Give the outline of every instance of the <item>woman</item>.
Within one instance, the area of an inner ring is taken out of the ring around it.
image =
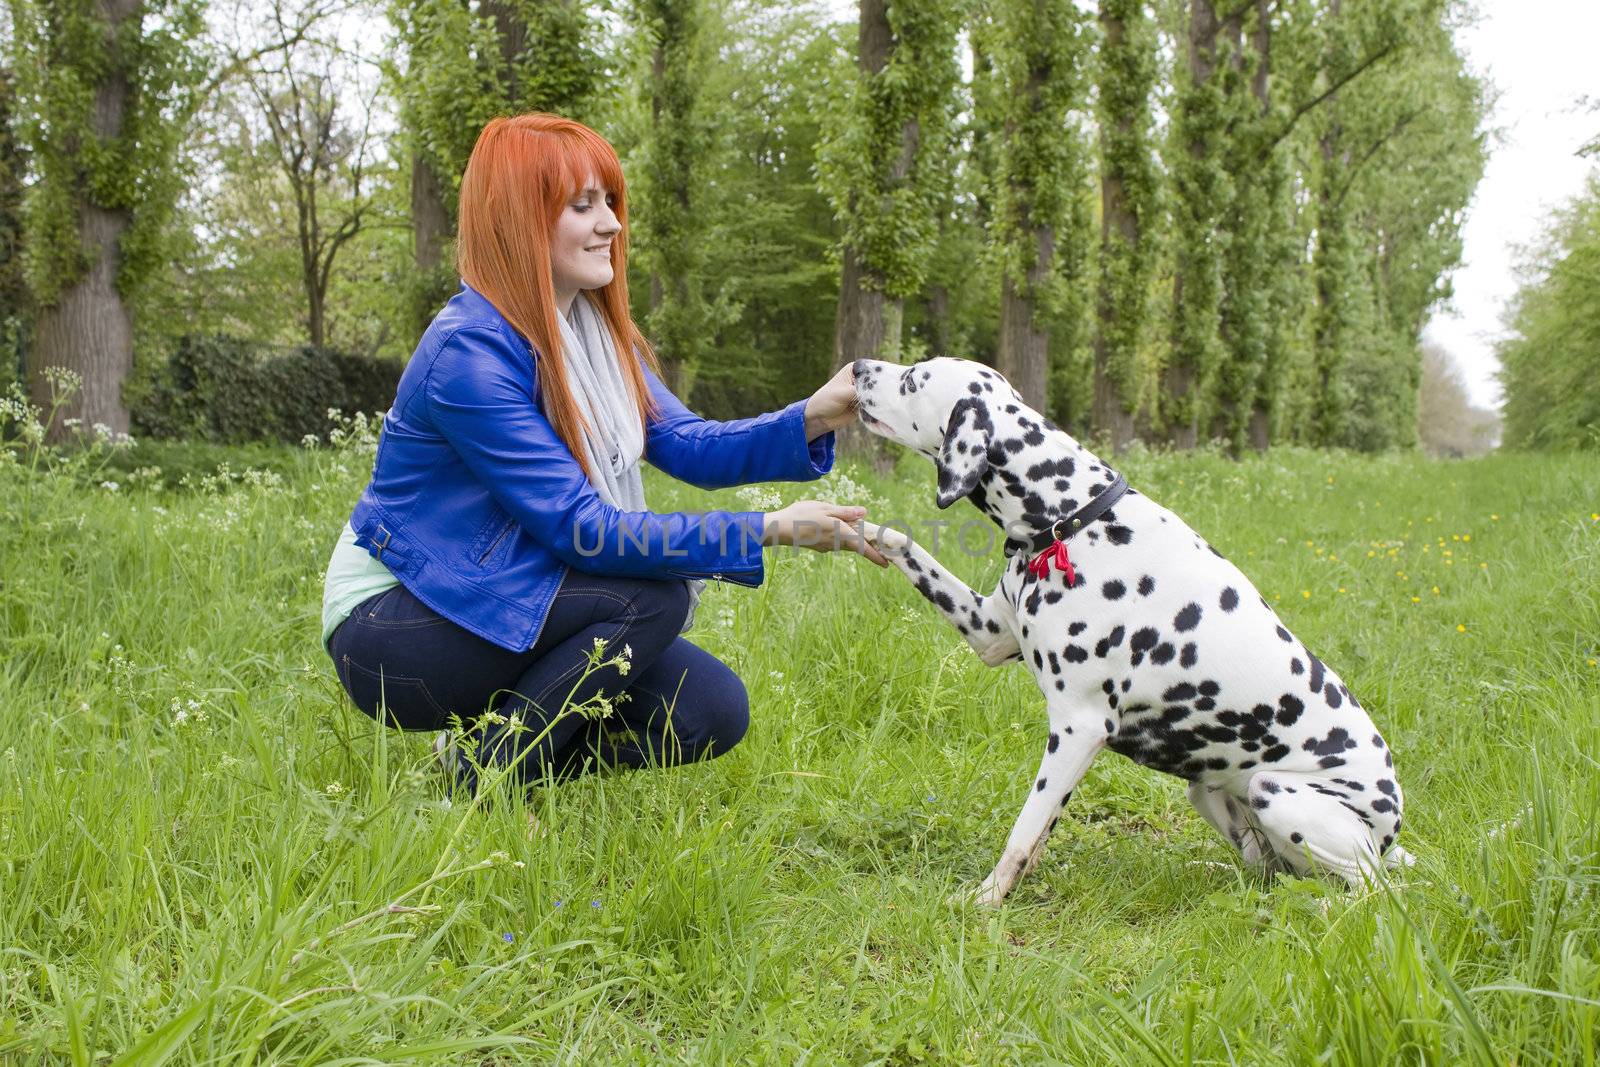
[[[566,777],[600,766],[658,766],[711,758],[738,744],[749,722],[746,689],[729,667],[683,638],[703,578],[759,585],[763,546],[845,547],[885,565],[856,527],[865,510],[808,500],[774,512],[654,514],[646,510],[639,470],[641,456],[669,474],[703,488],[819,477],[833,465],[833,431],[853,419],[854,389],[847,367],[806,400],[758,418],[718,423],[693,416],[660,382],[653,353],[630,317],[626,281],[627,208],[622,170],[614,150],[593,129],[552,115],[530,114],[488,122],[469,159],[460,194],[457,266],[464,285],[430,324],[401,378],[371,476],[330,561],[325,588],[324,639],[346,692],[364,712],[402,729],[441,730],[455,719],[468,726],[470,761],[440,750],[457,786],[475,791],[478,772],[503,769],[522,781]],[[603,720],[571,710],[609,704],[614,712]]]

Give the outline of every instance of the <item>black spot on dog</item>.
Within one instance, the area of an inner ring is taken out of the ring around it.
[[[1302,746],[1305,751],[1321,756],[1333,755],[1356,747],[1356,742],[1343,727],[1333,727],[1326,736],[1320,739],[1313,737],[1306,740]]]
[[[1292,642],[1292,638],[1290,634],[1283,626],[1277,625],[1274,630],[1281,641],[1288,642]]]
[[[1386,779],[1379,779],[1376,783],[1376,787],[1382,792],[1391,797],[1397,796],[1397,787],[1393,781]]]
[[[1372,738],[1372,743],[1375,748],[1382,749],[1385,747],[1385,743],[1381,736],[1382,735],[1374,734]]]
[[[1083,621],[1075,621],[1069,625],[1069,636],[1076,636],[1082,633],[1087,627],[1087,623]]]
[[[1047,785],[1047,778],[1041,777],[1036,783],[1036,791],[1043,791]]]
[[[1068,645],[1064,651],[1064,657],[1068,663],[1079,663],[1086,662],[1089,656],[1088,651],[1080,646],[1074,645]]]
[[[1336,709],[1342,705],[1343,701],[1342,697],[1338,689],[1330,682],[1324,686],[1324,698],[1329,707]]]
[[[1305,664],[1297,657],[1291,659],[1290,670],[1292,674],[1297,676],[1305,673]]]
[[[1051,732],[1047,744],[1047,752],[1052,753],[1056,752],[1059,746],[1060,740],[1058,733]]]
[[[1280,697],[1279,706],[1275,716],[1276,722],[1281,726],[1289,726],[1298,720],[1304,710],[1304,705],[1300,700],[1289,694],[1285,694]]]
[[[1189,642],[1184,645],[1180,654],[1180,665],[1185,668],[1191,668],[1196,665],[1198,657],[1197,646],[1194,642]]]
[[[1269,805],[1267,798],[1259,796],[1255,796],[1250,799],[1251,806],[1257,810],[1265,810]]]
[[[1141,596],[1148,596],[1152,594],[1155,588],[1155,580],[1150,575],[1145,575],[1140,580],[1138,584],[1138,591]]]
[[[1268,749],[1262,753],[1262,758],[1263,762],[1276,762],[1281,760],[1289,754],[1290,750],[1287,745],[1277,744]]]
[[[1151,663],[1158,665],[1164,665],[1174,659],[1177,653],[1175,648],[1171,643],[1161,642],[1150,654]]]
[[[1330,769],[1345,765],[1347,761],[1340,757],[1331,755],[1320,758],[1318,762],[1319,767],[1325,769]]]
[[[1117,600],[1123,597],[1126,592],[1126,586],[1119,580],[1112,579],[1103,584],[1102,593],[1106,600]]]
[[[1191,700],[1198,694],[1195,687],[1188,683],[1180,683],[1168,689],[1163,695],[1163,699],[1169,702]]]
[[[1106,527],[1106,537],[1112,544],[1126,545],[1132,542],[1132,529],[1122,525],[1110,525]]]
[[[1304,839],[1303,835],[1298,832],[1292,832],[1290,836],[1291,842],[1297,844],[1303,843]]]
[[[1310,664],[1310,672],[1308,680],[1309,692],[1316,694],[1323,689],[1325,668],[1319,658],[1308,653]]]
[[[1232,587],[1226,587],[1221,593],[1219,600],[1219,605],[1224,612],[1230,612],[1234,611],[1238,604],[1239,598],[1237,591]]]
[[[1105,658],[1111,649],[1119,646],[1124,641],[1124,626],[1118,625],[1105,637],[1101,638],[1095,645],[1095,655],[1099,658]]]
[[[1129,645],[1132,655],[1131,660],[1132,666],[1138,666],[1143,660],[1146,654],[1159,643],[1159,634],[1154,628],[1144,627],[1135,632],[1130,639]]]
[[[1195,629],[1201,617],[1201,609],[1198,604],[1191,602],[1181,609],[1174,619],[1175,628],[1181,632]]]

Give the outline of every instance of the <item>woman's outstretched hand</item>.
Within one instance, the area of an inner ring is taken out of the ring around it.
[[[808,442],[828,432],[838,430],[851,423],[856,417],[858,400],[854,380],[853,364],[847,363],[809,398],[804,409],[805,435]]]
[[[859,506],[843,506],[817,500],[803,500],[764,515],[762,543],[766,545],[789,545],[823,551],[847,550],[856,552],[883,568],[889,563],[878,550],[863,534],[861,524],[867,510]]]

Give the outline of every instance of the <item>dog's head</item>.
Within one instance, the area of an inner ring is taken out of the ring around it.
[[[941,357],[906,366],[873,360],[857,360],[854,367],[861,422],[874,433],[923,453],[935,462],[938,472],[937,504],[941,509],[970,494],[989,469],[996,413],[1008,404],[1013,414],[1023,405],[1020,395],[994,370],[972,361]]]

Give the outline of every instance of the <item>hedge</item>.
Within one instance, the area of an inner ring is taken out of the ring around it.
[[[308,434],[323,435],[330,428],[327,412],[333,408],[345,413],[385,411],[392,403],[404,363],[309,346],[281,349],[229,337],[184,336],[167,362],[135,377],[125,389],[135,436],[233,443],[267,440],[298,443]]]

